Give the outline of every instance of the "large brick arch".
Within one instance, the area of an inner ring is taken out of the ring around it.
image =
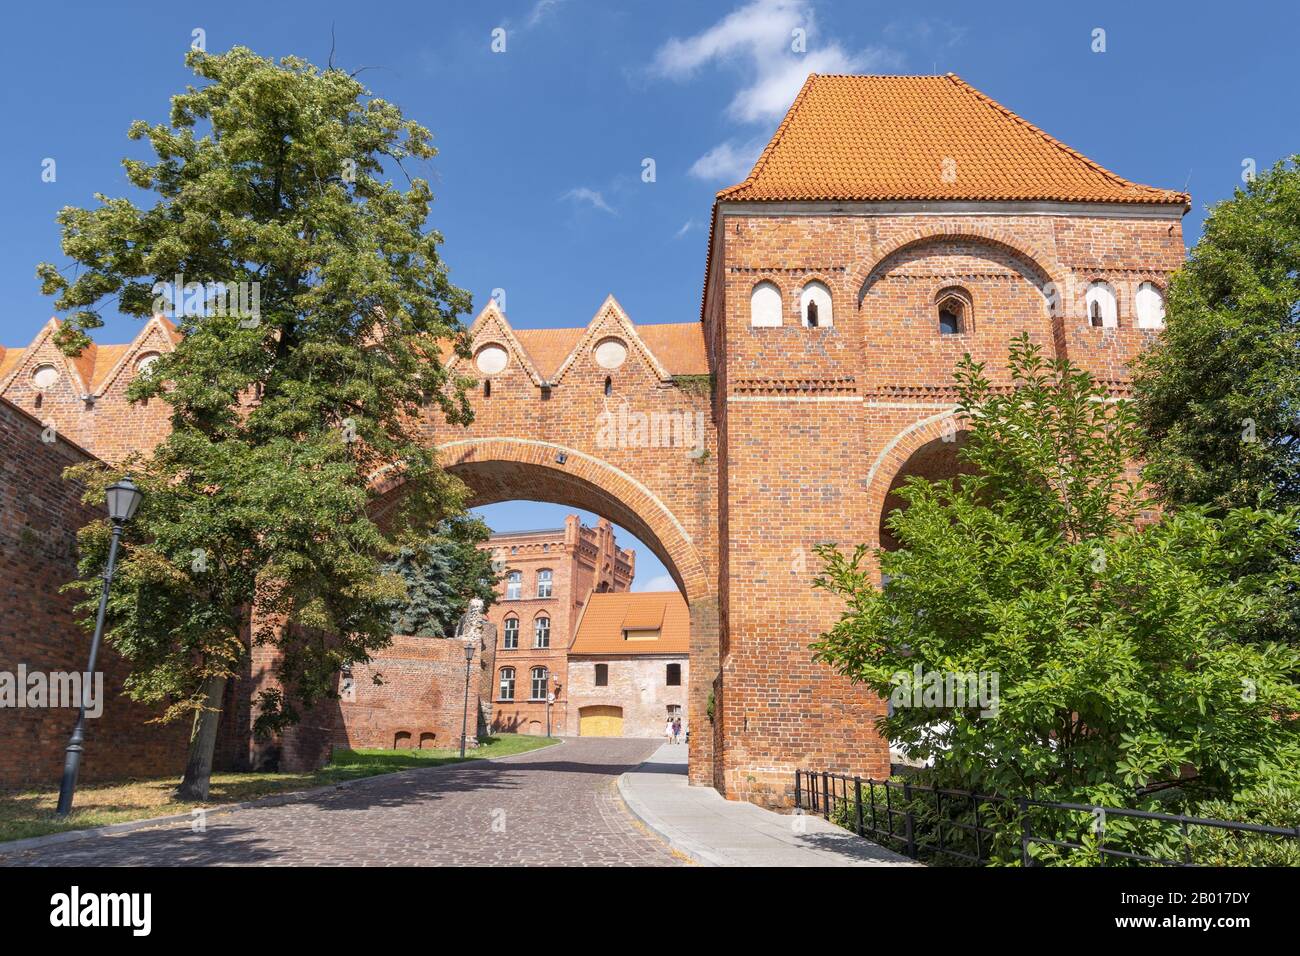
[[[859,263],[850,270],[848,288],[855,290],[856,303],[860,306],[869,281],[877,268],[894,254],[909,247],[937,240],[968,241],[999,247],[1017,257],[1025,260],[1039,270],[1059,289],[1065,289],[1066,270],[1051,252],[1022,236],[1007,230],[991,226],[955,223],[912,228],[894,237],[874,250],[871,257]]]
[[[455,439],[437,446],[439,462],[448,471],[462,480],[471,490],[471,508],[507,500],[536,500],[590,510],[627,529],[656,553],[692,605],[711,594],[705,563],[689,533],[664,502],[640,481],[615,466],[578,449],[546,441],[509,437]],[[381,489],[377,504],[381,511],[386,501],[401,493],[399,481]]]

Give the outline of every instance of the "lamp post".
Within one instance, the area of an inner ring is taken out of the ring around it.
[[[552,734],[552,726],[551,721],[552,705],[554,704],[560,684],[556,680],[552,688],[551,683],[554,674],[547,669],[547,679],[548,689],[546,701],[546,735],[549,739]]]
[[[106,605],[115,568],[120,538],[125,525],[135,514],[143,497],[141,492],[127,476],[106,489],[106,503],[112,526],[111,541],[87,668],[86,679],[93,680],[106,614]],[[67,746],[57,811],[58,816],[65,816],[71,812],[81,757],[83,751],[86,710],[86,687],[83,685],[77,720]]]
[[[467,737],[468,702],[471,666],[476,644],[480,640],[483,603],[481,598],[472,598],[469,606],[467,626],[468,636],[464,641],[464,648],[466,665],[461,745],[460,750],[460,758],[464,758],[466,753]]]

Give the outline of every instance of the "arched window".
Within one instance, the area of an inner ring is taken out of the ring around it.
[[[499,699],[503,701],[513,701],[515,692],[515,669],[512,667],[505,667],[500,670],[499,693]]]
[[[542,666],[532,667],[531,674],[531,700],[546,700],[548,692],[548,673],[546,668]]]
[[[666,669],[666,686],[681,686],[681,665],[678,663],[669,663]]]
[[[519,600],[521,597],[522,581],[522,571],[514,570],[507,573],[506,600]]]
[[[485,379],[483,383],[483,394],[485,398],[490,398],[491,394],[491,383],[490,379]]]
[[[598,687],[608,686],[608,664],[598,663],[594,669],[594,685]]]
[[[805,284],[800,295],[800,306],[801,320],[804,327],[831,327],[833,323],[833,311],[830,290],[824,283],[814,280]]]
[[[612,394],[612,376],[606,376],[604,383],[604,395],[608,397]]]
[[[537,598],[550,598],[552,595],[552,571],[549,569],[542,569],[537,572]]]
[[[971,331],[973,327],[973,304],[970,295],[965,289],[958,287],[950,287],[940,291],[936,297],[936,308],[940,335],[959,335]]]
[[[550,620],[548,616],[543,615],[535,618],[534,648],[549,648],[550,644]]]
[[[1135,296],[1135,309],[1137,320],[1137,327],[1147,329],[1160,329],[1164,327],[1165,321],[1165,309],[1163,297],[1160,291],[1154,283],[1148,281],[1140,284]]]
[[[764,280],[755,285],[751,293],[751,327],[780,327],[782,323],[782,300],[780,290],[773,282]]]
[[[512,616],[505,619],[503,625],[503,645],[504,649],[517,649],[519,645],[519,622],[518,618]]]
[[[1085,296],[1085,303],[1090,326],[1102,328],[1117,328],[1117,298],[1114,290],[1107,282],[1095,281],[1089,284]]]

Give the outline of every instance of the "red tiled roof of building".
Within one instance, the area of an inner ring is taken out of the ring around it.
[[[576,655],[673,655],[689,653],[689,612],[685,601],[677,591],[665,592],[612,592],[591,594],[569,652]],[[627,630],[644,633],[658,627],[658,636],[651,638],[640,636],[629,639],[624,635]]]
[[[812,74],[746,180],[717,194],[723,200],[798,201],[835,200],[858,201],[919,200],[1019,201],[1188,204],[1187,194],[1133,183],[1109,171],[1039,129],[952,74],[940,76],[856,76]]]

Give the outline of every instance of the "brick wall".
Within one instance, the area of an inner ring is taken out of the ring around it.
[[[592,706],[615,706],[620,708],[623,720],[623,737],[662,737],[670,706],[680,707],[684,731],[691,727],[686,709],[689,680],[689,659],[685,656],[617,656],[612,655],[598,657],[572,657],[569,662],[569,719],[565,733],[578,736],[583,709]],[[681,669],[681,685],[667,685],[667,667],[676,663]],[[608,667],[606,686],[596,686],[595,669],[599,663]],[[707,733],[712,732],[706,720],[702,725]]]
[[[0,671],[15,675],[21,663],[31,671],[79,672],[86,666],[91,634],[78,624],[73,608],[77,596],[58,592],[60,586],[75,577],[76,531],[102,514],[80,503],[80,487],[61,478],[63,468],[92,459],[86,451],[62,438],[48,444],[41,439],[42,423],[0,398]],[[188,726],[148,724],[158,712],[120,695],[128,666],[109,645],[103,646],[98,663],[104,675],[105,701],[101,718],[88,720],[81,780],[96,780],[180,772],[184,765]],[[67,739],[75,721],[74,709],[22,709],[0,711],[0,787],[58,787]]]
[[[888,750],[872,725],[884,705],[811,661],[808,644],[839,616],[837,604],[810,587],[819,565],[811,549],[820,542],[877,544],[889,489],[904,471],[929,474],[945,467],[945,458],[925,446],[940,440],[951,411],[953,364],[966,352],[987,363],[990,376],[1005,381],[1008,342],[1024,330],[1051,355],[1066,355],[1123,393],[1127,386],[1127,362],[1156,333],[1136,328],[1132,293],[1143,280],[1164,288],[1167,275],[1183,261],[1180,210],[1166,210],[1159,219],[1120,214],[933,215],[848,214],[721,203],[704,317],[719,382],[720,532],[722,680],[718,689],[717,780],[729,796],[786,803],[797,765],[878,776],[889,772]],[[1119,328],[1091,328],[1082,295],[1092,280],[1108,281],[1119,292]],[[972,323],[959,335],[939,335],[936,300],[941,289],[961,287],[972,302]],[[832,291],[833,325],[802,328],[798,294],[808,280],[822,281]],[[750,292],[759,281],[772,281],[782,293],[783,327],[751,328]],[[1061,304],[1054,312],[1044,291],[1055,289]]]

